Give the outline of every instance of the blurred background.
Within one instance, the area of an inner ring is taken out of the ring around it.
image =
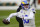
[[[15,13],[17,9],[21,3],[22,0],[0,0],[0,27],[19,27],[19,23],[17,22],[15,17],[12,17],[10,21],[10,24],[8,25],[3,24],[2,21],[3,19],[8,17],[10,15],[8,14]],[[40,27],[40,0],[36,0],[36,11],[35,18],[35,22],[36,24],[35,23],[36,27]]]

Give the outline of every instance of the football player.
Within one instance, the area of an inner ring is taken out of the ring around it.
[[[16,16],[16,19],[19,22],[19,27],[23,27],[23,22],[22,19]],[[33,4],[34,4],[34,7],[36,7],[36,5],[35,4],[37,3],[35,2],[36,0],[28,0],[30,2],[30,4],[32,7],[31,8],[33,7]],[[22,9],[21,4],[17,10],[18,13]],[[35,15],[35,8],[31,9]],[[25,0],[24,0],[25,1]],[[27,0],[26,1],[27,1]]]
[[[22,9],[18,12],[16,13],[11,13],[9,16],[9,18],[8,16],[6,20],[10,22],[10,18],[14,16],[16,16],[22,19],[23,23],[24,26],[22,27],[35,27],[35,20],[33,11],[32,11],[33,9],[34,11],[34,9],[30,8],[30,6],[29,2],[25,1],[24,0],[21,4]],[[29,10],[31,9],[32,9],[32,10]]]

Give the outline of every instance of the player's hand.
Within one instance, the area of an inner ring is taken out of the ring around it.
[[[5,24],[9,24],[11,23],[7,20],[5,19],[4,18],[2,22]]]

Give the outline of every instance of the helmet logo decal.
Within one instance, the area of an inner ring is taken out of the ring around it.
[[[22,4],[25,4],[23,1]]]

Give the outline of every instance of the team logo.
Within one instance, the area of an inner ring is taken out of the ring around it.
[[[29,23],[29,20],[25,21],[27,20],[23,19],[24,24],[27,23]]]
[[[25,17],[28,17],[28,15],[25,15]]]

